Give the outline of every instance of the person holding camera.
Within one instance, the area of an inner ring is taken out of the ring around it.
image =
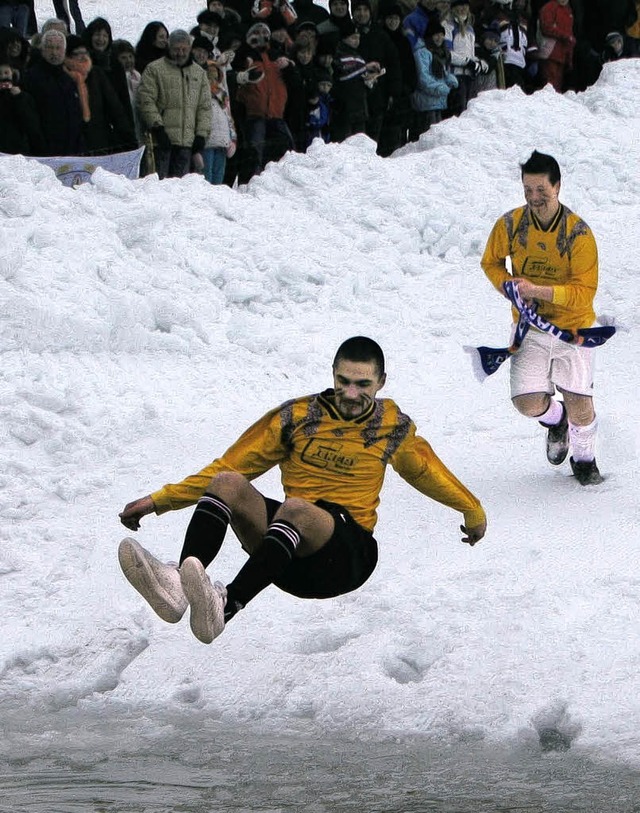
[[[23,91],[14,80],[14,73],[12,67],[4,60],[0,65],[0,120],[2,124],[0,131],[0,152],[8,154],[37,155],[42,155],[45,149],[41,125],[35,103],[31,95]]]

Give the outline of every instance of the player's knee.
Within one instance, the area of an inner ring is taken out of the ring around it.
[[[308,513],[310,506],[309,502],[301,498],[294,497],[285,499],[278,511],[278,516],[296,526]]]
[[[230,471],[223,471],[215,475],[210,482],[206,490],[224,499],[229,497],[238,493],[247,486],[249,482],[245,476],[236,472]]]
[[[537,417],[543,414],[549,408],[549,396],[543,393],[539,393],[527,395],[517,396],[512,398],[512,402],[515,408],[523,415],[527,417]]]

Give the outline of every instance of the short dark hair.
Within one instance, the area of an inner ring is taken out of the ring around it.
[[[333,363],[333,369],[342,360],[365,363],[370,362],[374,362],[380,378],[385,374],[385,361],[383,352],[378,343],[368,337],[360,336],[356,336],[346,340],[341,344],[336,353]]]
[[[559,165],[555,158],[550,155],[539,152],[535,149],[529,158],[526,162],[520,165],[521,169],[521,175],[528,174],[540,174],[547,175],[551,184],[554,185],[561,181],[561,173]]]

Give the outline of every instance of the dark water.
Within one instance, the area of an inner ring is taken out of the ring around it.
[[[301,733],[273,734],[206,721],[173,723],[150,730],[148,720],[87,719],[81,714],[66,718],[57,728],[10,731],[6,727],[0,763],[0,811],[8,813],[200,813],[279,813],[286,810],[302,813],[548,813],[640,813],[640,771],[599,760],[573,744],[570,750],[543,752],[536,737],[498,746],[481,741],[445,743],[417,738],[389,738],[384,741],[364,741],[357,737]]]

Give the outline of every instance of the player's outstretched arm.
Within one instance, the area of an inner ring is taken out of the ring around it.
[[[468,528],[461,524],[460,529],[466,536],[462,538],[462,542],[466,543],[473,546],[485,536],[487,526],[486,521],[476,526]]]
[[[150,496],[145,496],[127,504],[119,515],[122,524],[129,529],[135,531],[139,529],[142,517],[155,511],[155,504]]]

